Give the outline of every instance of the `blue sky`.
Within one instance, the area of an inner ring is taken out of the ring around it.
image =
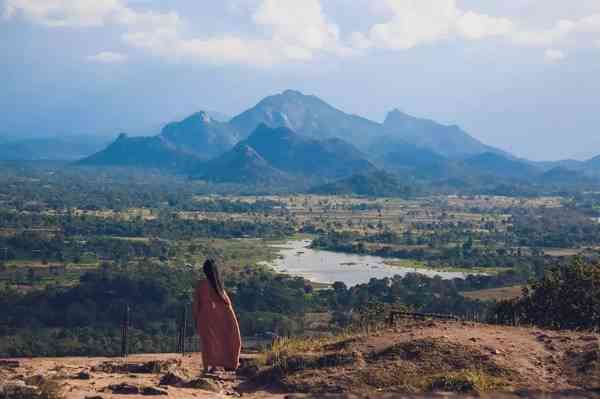
[[[26,136],[82,134],[155,133],[163,123],[205,108],[233,115],[247,108],[265,96],[290,88],[316,95],[346,111],[381,121],[392,107],[445,123],[456,123],[486,143],[532,159],[585,158],[600,154],[600,114],[598,110],[600,87],[600,1],[596,0],[254,0],[168,0],[0,0],[0,70],[3,88],[0,92],[0,135]]]

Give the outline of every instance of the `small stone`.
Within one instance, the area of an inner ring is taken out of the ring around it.
[[[165,390],[153,387],[143,387],[141,390],[141,394],[144,395],[149,396],[153,396],[168,395],[168,394]]]
[[[580,339],[582,341],[590,342],[594,341],[598,341],[599,338],[596,336],[590,335],[586,335],[588,336],[581,336]]]
[[[179,386],[185,383],[185,377],[179,373],[178,373],[174,371],[170,371],[161,377],[159,384],[160,385],[175,386]]]
[[[0,360],[0,368],[4,368],[13,369],[20,367],[20,363],[19,361],[7,360]]]
[[[83,380],[89,380],[91,377],[89,373],[84,371],[80,371],[75,377],[76,379]]]
[[[104,399],[103,397],[99,395],[94,395],[96,396],[85,396],[84,399]]]
[[[25,383],[28,385],[34,386],[38,386],[38,387],[44,384],[47,380],[45,376],[41,375],[35,375],[29,377],[25,379]]]
[[[113,394],[125,394],[123,395],[132,394],[138,394],[140,393],[140,389],[136,386],[131,384],[126,383],[122,383],[118,384],[108,385],[108,389],[112,391]]]
[[[256,376],[259,372],[260,370],[258,366],[250,364],[250,365],[243,366],[239,368],[236,370],[236,374],[243,377],[252,378]]]
[[[186,383],[185,386],[187,388],[192,388],[204,390],[212,392],[217,392],[215,393],[221,392],[221,387],[215,382],[209,379],[205,378],[197,378],[199,379],[192,380]]]

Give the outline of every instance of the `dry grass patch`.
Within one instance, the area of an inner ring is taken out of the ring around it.
[[[272,383],[294,392],[302,392],[315,394],[351,392],[368,394],[378,392],[417,393],[436,391],[445,391],[478,393],[510,389],[507,379],[513,374],[508,370],[501,368],[487,355],[474,348],[450,342],[442,338],[417,340],[395,343],[376,351],[366,337],[358,335],[348,335],[333,338],[284,340],[274,345],[273,349],[265,358],[267,367],[261,375],[263,383]]]

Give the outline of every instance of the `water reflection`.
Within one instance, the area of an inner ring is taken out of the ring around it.
[[[396,275],[405,275],[412,272],[417,272],[429,276],[440,275],[443,279],[464,278],[467,274],[460,272],[445,272],[422,268],[398,267],[389,266],[384,263],[385,260],[392,261],[393,259],[371,256],[342,253],[310,249],[311,240],[294,240],[286,243],[272,246],[280,249],[278,259],[267,264],[273,267],[276,271],[306,278],[311,281],[330,284],[337,281],[343,282],[348,286],[366,283],[372,278],[379,279]]]

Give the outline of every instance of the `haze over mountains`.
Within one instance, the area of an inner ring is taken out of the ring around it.
[[[217,182],[285,184],[300,180],[317,185],[348,178],[356,174],[374,176],[380,185],[390,186],[391,176],[375,172],[383,170],[403,179],[423,179],[428,180],[496,177],[509,180],[542,182],[546,184],[573,181],[581,182],[597,176],[600,170],[600,157],[585,162],[571,161],[536,163],[517,158],[501,150],[484,144],[455,125],[444,125],[431,120],[414,117],[395,109],[389,112],[383,124],[341,111],[315,96],[303,94],[297,91],[287,90],[282,93],[266,97],[253,107],[226,121],[213,117],[211,113],[200,111],[180,121],[167,124],[158,135],[147,137],[131,137],[123,133],[104,149],[82,159],[80,165],[152,168],[189,175],[194,178]]]

